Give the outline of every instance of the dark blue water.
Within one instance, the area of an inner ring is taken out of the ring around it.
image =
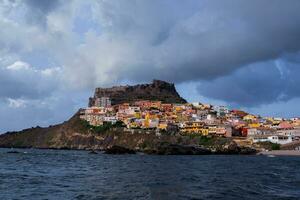
[[[8,154],[9,149],[0,149],[0,199],[300,199],[300,157],[276,157],[272,158],[263,156],[160,156],[138,155],[104,155],[100,154],[94,155],[84,151],[31,150],[18,150],[27,153],[17,154]]]

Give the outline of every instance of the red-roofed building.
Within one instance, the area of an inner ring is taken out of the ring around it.
[[[282,122],[278,125],[278,129],[293,129],[293,126],[288,122],[284,121]]]
[[[232,110],[231,113],[232,115],[242,118],[246,116],[247,115],[249,114],[245,112],[240,110]]]

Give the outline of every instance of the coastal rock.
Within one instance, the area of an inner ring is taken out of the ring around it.
[[[90,152],[89,150],[89,154],[98,154],[95,150],[91,150]]]
[[[21,152],[17,151],[11,150],[13,151],[9,151],[6,153],[11,154],[19,154]]]
[[[241,147],[240,150],[239,154],[248,155],[253,155],[257,153],[257,150],[253,148],[247,147]]]
[[[226,143],[222,145],[216,145],[216,148],[213,150],[214,154],[241,154],[245,155],[254,154],[256,153],[256,150],[252,148],[248,147],[243,147],[239,146],[236,142],[232,141],[228,142],[230,143]]]
[[[168,155],[206,155],[211,154],[211,151],[207,149],[195,146],[182,145],[174,144],[169,144],[167,145],[160,145],[158,146],[154,149],[145,151],[145,153],[149,154]]]
[[[135,150],[129,149],[125,147],[115,145],[105,150],[105,154],[134,154],[137,152],[133,151]]]

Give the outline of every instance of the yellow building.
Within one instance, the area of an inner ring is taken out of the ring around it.
[[[162,123],[159,123],[158,129],[163,130],[167,130],[167,128],[168,124],[164,122],[160,122]]]
[[[141,113],[140,112],[136,112],[134,115],[135,118],[140,119],[141,117]]]
[[[256,116],[254,115],[249,114],[245,116],[244,115],[243,120],[248,121],[256,120]]]
[[[209,134],[209,129],[205,128],[202,128],[201,131],[201,135],[206,136]]]
[[[181,132],[186,133],[193,134],[191,133],[202,134],[208,134],[208,128],[207,131],[204,127],[204,123],[202,122],[185,122],[181,128]]]
[[[251,128],[257,128],[261,126],[261,124],[259,123],[251,123],[247,125]]]
[[[150,119],[148,118],[146,118],[143,123],[143,127],[145,128],[149,128],[150,124]]]
[[[161,106],[161,101],[151,101],[150,104],[151,102],[151,107],[154,108],[160,108]]]
[[[174,107],[175,111],[176,112],[180,112],[184,109],[180,106],[176,106]]]
[[[208,134],[213,135],[215,135],[217,131],[217,127],[215,126],[209,126],[208,129]]]
[[[139,128],[140,127],[139,124],[138,124],[135,122],[130,122],[127,127],[130,128]]]

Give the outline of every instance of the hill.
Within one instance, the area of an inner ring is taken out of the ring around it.
[[[104,131],[98,132],[90,128],[85,122],[80,119],[79,115],[80,111],[78,111],[74,116],[64,123],[44,128],[38,127],[27,129],[17,132],[9,132],[0,136],[0,147],[9,148],[34,148],[57,149],[66,149],[87,150],[91,149],[96,150],[105,150],[117,147],[122,147],[127,148],[132,151],[139,151],[150,154],[165,154],[186,155],[219,154],[252,154],[256,152],[255,150],[247,147],[239,146],[231,139],[227,138],[210,138],[193,137],[177,135],[168,135],[156,136],[154,132],[141,130],[137,133],[134,133],[126,131],[121,127],[111,128]]]
[[[174,84],[163,81],[157,80],[153,80],[152,84],[140,84],[132,86],[116,86],[109,88],[96,88],[95,91],[94,96],[89,99],[89,106],[93,106],[95,103],[95,99],[101,97],[109,97],[111,100],[113,105],[123,103],[130,103],[139,100],[150,100],[161,101],[164,103],[186,103],[187,101],[181,97],[177,92]]]
[[[85,149],[106,150],[117,146],[127,148],[134,151],[140,151],[153,154],[189,154],[232,153],[236,154],[241,153],[253,153],[252,149],[240,147],[230,138],[202,138],[202,136],[183,136],[177,133],[176,135],[167,133],[162,135],[156,135],[155,130],[140,129],[136,131],[124,128],[121,123],[120,125],[110,125],[107,127],[94,127],[90,125],[85,121],[80,118],[81,109],[75,115],[68,120],[60,124],[43,128],[41,127],[30,128],[17,132],[10,132],[0,135],[0,147],[12,148],[42,148],[65,149]],[[138,100],[159,100],[166,103],[185,103],[186,101],[180,97],[176,90],[174,85],[166,82],[154,80],[152,84],[145,84],[133,86],[121,86],[103,89],[97,88],[95,92],[94,98],[105,96],[111,97],[113,104],[125,102],[130,102]],[[93,97],[90,101],[91,106],[93,103]]]

